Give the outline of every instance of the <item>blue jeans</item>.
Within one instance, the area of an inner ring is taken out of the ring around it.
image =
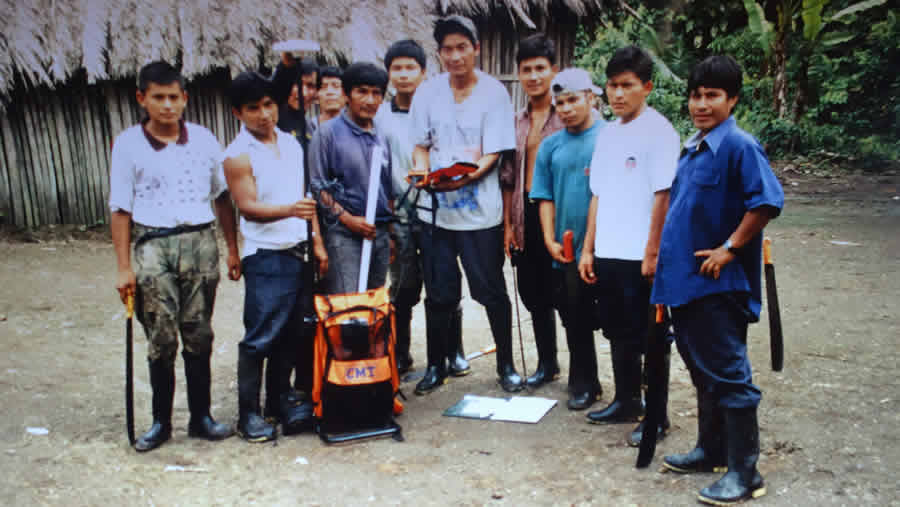
[[[292,254],[293,250],[269,250],[261,249],[242,260],[242,268],[245,284],[244,320],[245,330],[245,337],[239,344],[239,350],[260,359],[268,356],[292,335],[299,338],[303,320],[304,291],[312,288],[302,287],[302,276],[304,267],[299,256]]]
[[[739,293],[724,293],[706,296],[679,307],[671,307],[677,347],[699,392],[711,395],[722,408],[756,408],[761,400],[761,390],[752,383],[752,373],[746,346],[747,339],[748,315]]]

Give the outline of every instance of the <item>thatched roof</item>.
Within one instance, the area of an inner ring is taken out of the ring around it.
[[[548,12],[552,5],[564,7],[579,16],[584,16],[601,9],[601,0],[180,0],[0,0],[0,95],[9,95],[17,76],[30,85],[44,84],[53,87],[64,82],[83,69],[89,82],[131,77],[140,66],[155,59],[182,60],[182,72],[189,78],[205,74],[217,68],[229,68],[233,73],[258,66],[261,58],[273,62],[278,58],[270,49],[273,42],[285,38],[317,39],[330,59],[341,53],[350,60],[379,60],[390,42],[407,36],[422,42],[430,53],[434,51],[431,28],[436,15],[455,12],[478,16],[494,15],[505,10],[516,20],[533,29],[532,14]]]

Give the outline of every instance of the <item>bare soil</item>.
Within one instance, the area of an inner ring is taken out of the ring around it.
[[[565,378],[534,393],[561,401],[538,425],[478,421],[443,417],[440,413],[467,393],[502,396],[495,382],[493,355],[473,360],[473,373],[425,397],[411,396],[400,419],[406,441],[379,440],[329,448],[311,434],[279,439],[275,444],[250,445],[235,437],[217,444],[187,438],[183,374],[178,373],[173,440],[154,452],[138,455],[126,444],[123,398],[124,314],[114,289],[114,255],[105,230],[61,226],[33,231],[0,230],[0,391],[3,403],[0,419],[0,505],[364,505],[368,504],[465,505],[694,505],[696,491],[716,479],[711,475],[679,476],[658,471],[662,454],[689,450],[696,437],[696,407],[692,386],[680,358],[674,355],[670,408],[673,428],[649,470],[635,470],[636,451],[624,444],[629,425],[603,427],[586,425],[583,413],[566,410]],[[900,270],[900,183],[897,172],[821,174],[801,169],[778,172],[789,194],[784,214],[767,229],[774,242],[786,346],[785,370],[775,374],[770,368],[767,316],[750,330],[751,356],[764,397],[760,410],[762,454],[759,466],[766,479],[769,493],[753,505],[900,505],[900,385],[896,373],[900,328],[897,323]],[[236,346],[242,335],[243,284],[222,280],[214,322],[217,335],[213,360],[213,414],[221,420],[235,422],[237,410],[235,378]],[[147,378],[143,332],[136,326],[136,417],[139,432],[150,423],[150,389]],[[466,298],[464,339],[468,350],[489,346],[492,340],[482,308]],[[601,381],[607,390],[598,407],[612,399],[608,344],[597,334]],[[425,358],[424,317],[417,307],[413,329],[415,366],[422,367]],[[529,321],[522,313],[529,371],[537,363]],[[560,328],[559,355],[565,374],[568,354]],[[45,428],[47,435],[33,435],[28,429]]]

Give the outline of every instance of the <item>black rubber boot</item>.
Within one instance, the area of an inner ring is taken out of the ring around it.
[[[557,358],[557,346],[556,321],[554,312],[552,308],[547,308],[531,314],[532,318],[532,324],[538,356],[538,365],[536,371],[525,381],[529,387],[536,388],[546,383],[557,380],[561,374]]]
[[[269,424],[277,425],[279,421],[279,395],[281,391],[278,387],[279,379],[278,367],[271,356],[264,361],[265,397],[262,415]]]
[[[524,388],[523,378],[516,372],[513,360],[512,341],[512,309],[508,300],[502,304],[487,308],[487,315],[496,347],[496,352],[498,383],[505,392],[517,392]]]
[[[664,356],[662,378],[665,378],[666,386],[663,395],[662,406],[663,404],[663,420],[657,427],[657,434],[656,438],[658,442],[664,439],[670,426],[670,422],[667,411],[668,395],[669,394],[668,387],[670,371],[671,350],[669,346]],[[639,447],[642,439],[645,422],[643,419],[627,438],[628,444],[633,447]],[[647,378],[645,373],[641,378]]]
[[[458,306],[456,310],[452,313],[448,338],[448,352],[447,356],[448,362],[448,374],[452,376],[457,377],[468,375],[471,371],[469,363],[465,357],[462,340],[462,307]]]
[[[763,479],[756,467],[759,456],[759,433],[756,407],[736,409],[725,409],[728,471],[716,482],[700,491],[698,498],[701,502],[716,505],[731,505],[748,499],[762,497],[766,492]]]
[[[418,395],[426,394],[438,388],[446,383],[447,373],[446,362],[447,338],[452,317],[451,312],[431,307],[426,303],[426,342],[428,364],[423,378],[416,385],[414,393]]]
[[[153,391],[152,400],[152,409],[153,421],[150,429],[136,440],[134,447],[138,452],[146,452],[158,447],[171,438],[172,430],[171,422],[175,387],[175,381],[174,364],[159,359],[154,361],[148,361],[150,382]]]
[[[185,375],[187,386],[187,397],[190,414],[190,420],[188,426],[188,437],[201,438],[214,441],[227,438],[233,435],[233,430],[227,425],[216,422],[212,417],[210,413],[211,398],[210,394],[211,380],[210,356],[198,356],[183,350],[182,355],[184,361]]]
[[[582,322],[576,323],[566,329],[566,338],[570,352],[569,381],[569,387],[570,397],[566,405],[569,410],[584,410],[588,408],[601,398],[603,390],[598,379],[596,353],[593,330]]]
[[[250,442],[263,442],[275,439],[276,435],[275,427],[267,423],[259,414],[259,402],[262,379],[262,359],[253,357],[243,351],[239,351],[238,360],[238,390],[239,412],[238,433],[246,440]]]
[[[403,375],[412,369],[413,359],[410,355],[412,307],[398,304],[395,307],[395,321],[396,325],[395,334],[396,339],[395,356],[399,375]]]
[[[300,339],[296,351],[296,360],[294,366],[295,375],[293,385],[295,390],[307,396],[312,392],[312,385],[313,381],[312,377],[314,357],[314,343],[316,328],[316,320],[312,317],[306,317],[302,325],[302,329]]]
[[[723,443],[724,426],[722,412],[715,404],[715,400],[707,394],[702,393],[698,388],[698,438],[695,448],[686,453],[665,456],[663,460],[663,466],[667,469],[680,473],[721,473],[725,471],[727,466],[725,447]]]
[[[612,403],[602,410],[587,413],[588,422],[595,424],[613,424],[631,422],[638,422],[644,411],[640,388],[641,376],[641,357],[639,352],[632,347],[627,347],[617,343],[617,339],[610,342],[614,378],[616,394]]]

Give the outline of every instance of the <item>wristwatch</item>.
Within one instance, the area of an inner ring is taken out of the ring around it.
[[[741,253],[741,249],[737,247],[734,246],[732,242],[729,237],[726,241],[722,246],[723,247],[731,253],[735,255],[739,255]]]

